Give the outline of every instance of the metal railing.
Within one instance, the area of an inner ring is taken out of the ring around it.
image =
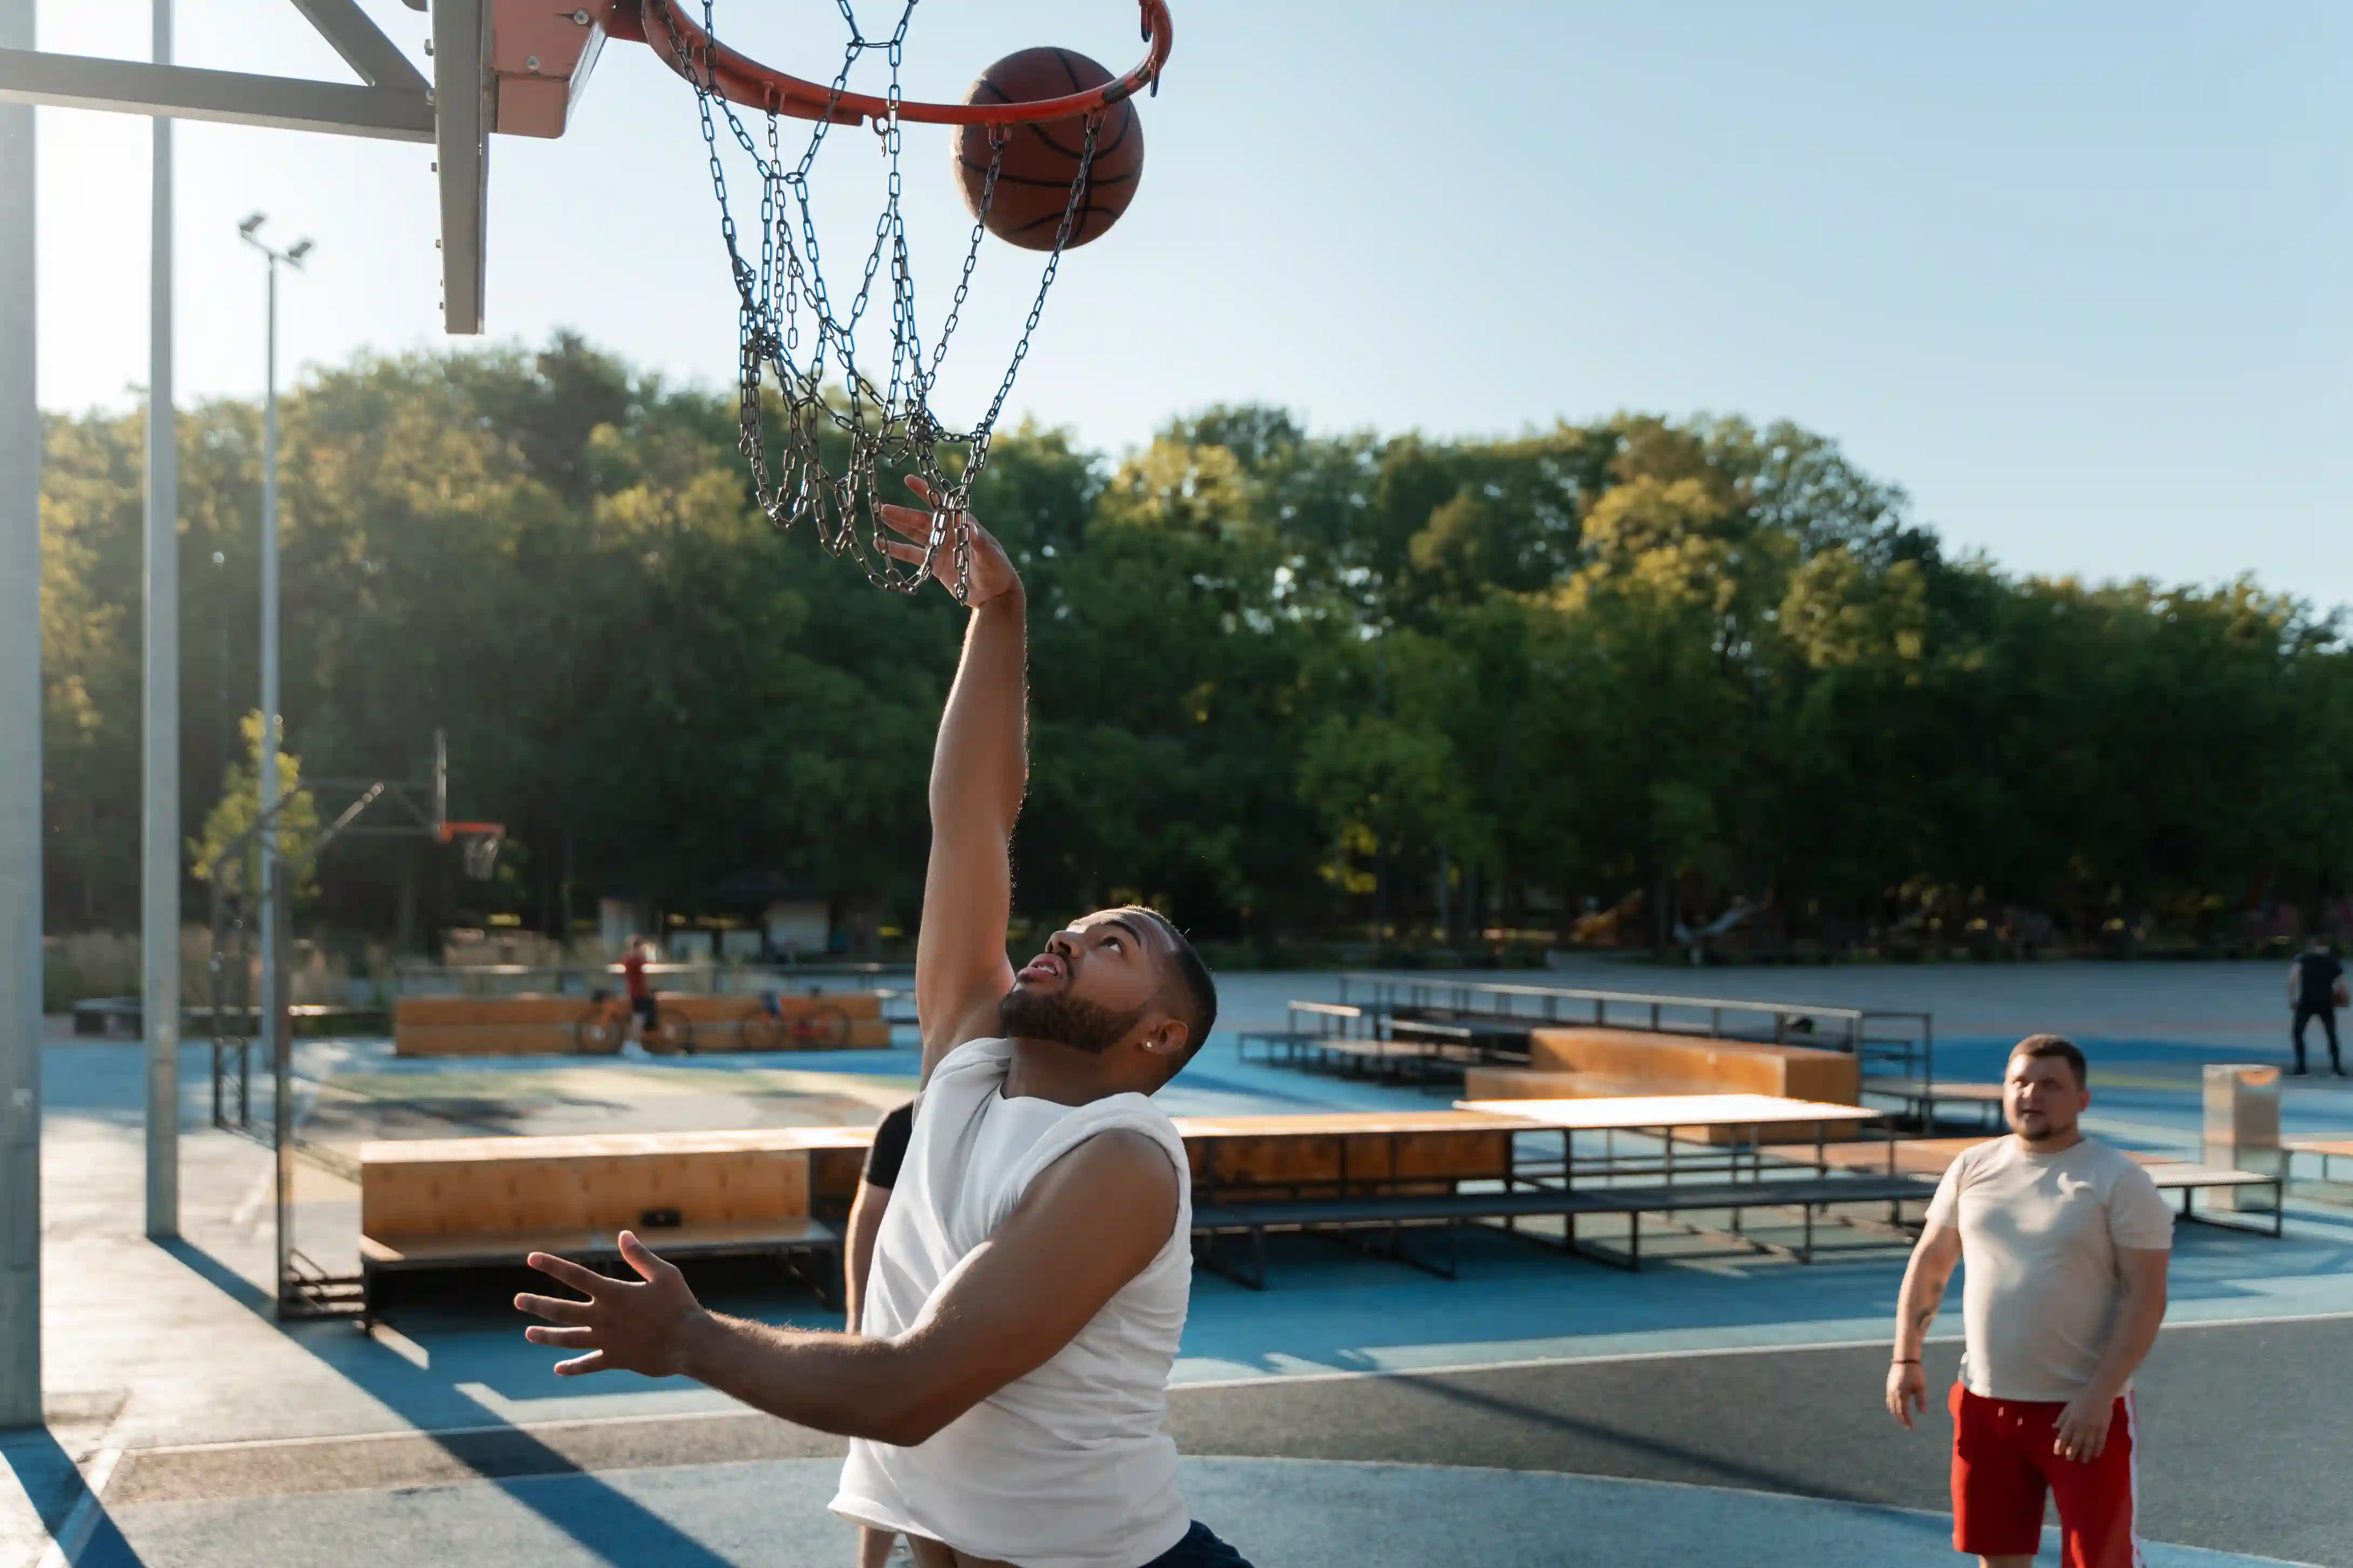
[[[1840,1050],[1902,1075],[1933,1082],[1933,1018],[1926,1011],[1855,1008],[1824,1004],[1767,1002],[1359,972],[1340,976],[1339,1004],[1358,1004],[1385,1019],[1402,1009],[1424,1010],[1538,1026],[1583,1025]]]

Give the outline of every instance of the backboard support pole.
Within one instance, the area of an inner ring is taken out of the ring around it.
[[[172,119],[153,119],[151,271],[151,365],[148,408],[143,656],[142,898],[142,1016],[146,1046],[145,1235],[161,1241],[179,1236],[178,1127],[180,1105],[179,1054],[182,1023],[180,973],[181,863],[179,783],[179,592],[174,347],[174,209]],[[153,0],[153,59],[167,65],[173,54],[173,0]]]
[[[436,161],[439,179],[445,330],[453,334],[475,334],[482,330],[485,299],[483,241],[486,216],[486,147],[491,121],[483,67],[489,54],[491,13],[488,0],[436,0],[431,15],[434,41]]]
[[[37,399],[35,112],[28,104],[0,106],[0,732],[10,739],[0,750],[0,1428],[37,1425],[42,1419],[40,1286],[40,1043],[42,995],[40,525],[39,519],[41,432]],[[37,0],[0,0],[0,48],[31,50],[35,41]]]

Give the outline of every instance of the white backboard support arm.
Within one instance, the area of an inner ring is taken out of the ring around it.
[[[0,102],[27,103],[423,142],[435,140],[434,106],[425,91],[327,82],[19,49],[0,49]]]
[[[289,0],[362,79],[353,84],[0,47],[0,103],[47,105],[434,144],[439,185],[444,326],[452,334],[479,334],[484,317],[487,141],[497,123],[491,74],[492,0],[435,0],[431,11],[433,68],[430,83],[353,0]],[[558,134],[564,119],[560,110],[547,125],[517,126],[528,134]]]
[[[427,85],[410,62],[353,0],[290,0],[293,5],[332,46],[363,81],[371,86],[403,91],[423,92]]]

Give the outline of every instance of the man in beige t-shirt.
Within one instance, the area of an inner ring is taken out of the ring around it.
[[[2056,1497],[2067,1568],[2137,1568],[2131,1375],[2153,1344],[2165,1312],[2172,1216],[2147,1173],[2122,1152],[2083,1137],[2078,1121],[2090,1099],[2082,1051],[2056,1035],[2023,1039],[2009,1058],[2003,1106],[2013,1134],[1968,1149],[1947,1171],[1933,1199],[1904,1281],[1886,1405],[1907,1429],[1926,1399],[1919,1351],[1956,1264],[1966,1258],[1964,1369],[1950,1399],[1956,1427],[1952,1476],[1956,1550],[1978,1555],[1988,1568],[2024,1568],[2039,1548],[2046,1496]]]

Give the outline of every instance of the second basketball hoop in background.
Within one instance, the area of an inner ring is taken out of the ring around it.
[[[1089,116],[997,125],[965,124],[956,130],[955,156],[966,207],[995,237],[1027,249],[1053,250],[1066,210],[1071,215],[1064,247],[1082,246],[1106,231],[1126,208],[1136,191],[1144,159],[1143,132],[1133,100],[1124,99],[1098,109],[1091,159],[1086,150]],[[1081,94],[1112,82],[1113,74],[1096,61],[1065,48],[1037,47],[1017,52],[991,65],[966,92],[965,102],[975,104],[1029,103]],[[1084,183],[1072,209],[1071,192],[1082,174]],[[993,193],[989,174],[996,164]]]

